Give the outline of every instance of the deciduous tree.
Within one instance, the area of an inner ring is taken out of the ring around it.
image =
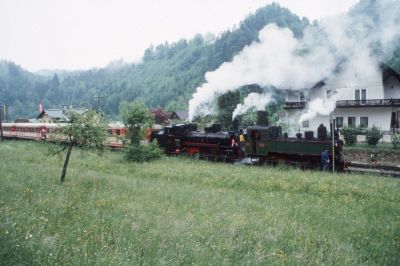
[[[120,111],[122,119],[124,124],[128,130],[128,136],[132,144],[140,144],[140,142],[144,137],[146,129],[150,127],[153,123],[153,119],[152,119],[146,106],[141,103],[137,102],[122,102],[120,106]]]
[[[60,180],[62,184],[65,180],[66,174],[69,161],[73,147],[77,147],[84,151],[94,151],[100,154],[103,152],[106,147],[105,143],[106,131],[106,124],[101,115],[91,110],[83,112],[71,111],[67,113],[70,120],[67,124],[60,125],[60,130],[65,139],[61,140],[53,151],[55,153],[60,153],[66,150],[67,151],[66,155]]]

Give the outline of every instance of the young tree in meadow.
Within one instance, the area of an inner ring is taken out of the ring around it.
[[[67,151],[61,176],[60,181],[62,184],[65,180],[66,174],[69,161],[73,147],[77,147],[84,151],[93,151],[101,154],[106,148],[105,142],[106,134],[106,124],[100,114],[92,110],[79,113],[81,112],[71,111],[67,113],[70,120],[68,124],[62,125],[61,130],[63,136],[67,136],[65,140],[59,142],[57,146],[53,151],[55,153],[60,153],[66,150]]]
[[[141,103],[137,102],[122,102],[120,106],[120,111],[123,122],[128,131],[128,137],[131,142],[131,144],[136,145],[140,144],[140,141],[144,139],[145,133],[147,128],[151,127],[153,123],[153,120],[146,106]]]
[[[141,143],[144,139],[145,135],[147,129],[151,127],[154,121],[149,111],[146,106],[141,103],[137,102],[123,102],[120,106],[120,111],[123,122],[128,131],[128,136],[130,143],[128,150],[126,154],[128,160],[139,162],[143,162],[151,160],[161,158],[162,152],[155,141],[148,144]]]

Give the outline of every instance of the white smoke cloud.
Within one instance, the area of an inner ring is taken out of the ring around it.
[[[257,110],[264,110],[266,105],[272,101],[272,95],[268,93],[261,94],[255,93],[250,93],[244,100],[244,104],[238,104],[236,108],[233,113],[232,120],[237,116],[240,115],[244,114],[250,109],[254,107]]]
[[[336,97],[332,97],[334,98],[324,99],[318,98],[308,103],[308,109],[306,113],[302,114],[299,120],[299,124],[300,124],[304,121],[309,120],[313,118],[317,115],[330,115],[335,108],[336,106]]]
[[[196,116],[207,115],[214,112],[213,105],[217,97],[229,91],[234,91],[245,85],[252,84],[257,84],[264,87],[272,86],[278,89],[285,89],[298,90],[312,87],[322,79],[338,89],[338,95],[340,95],[340,87],[351,87],[361,83],[379,71],[378,67],[385,57],[389,56],[399,43],[400,35],[400,2],[396,0],[379,0],[373,3],[372,9],[375,14],[370,14],[370,10],[362,11],[353,10],[349,13],[321,20],[317,25],[310,25],[305,29],[303,38],[297,40],[288,28],[283,29],[274,24],[267,25],[259,34],[259,40],[246,47],[230,62],[222,64],[218,69],[205,75],[206,82],[197,89],[189,103],[189,119],[192,120]],[[310,102],[308,109],[300,120],[311,119],[316,115],[329,115],[335,108],[335,99],[320,98]],[[245,109],[246,103],[237,107],[237,113]],[[365,5],[368,1],[364,1],[360,5]],[[253,100],[256,96],[251,96]]]
[[[270,24],[260,31],[259,38],[260,42],[255,42],[249,46],[245,47],[238,55],[234,57],[232,62],[222,64],[218,69],[212,72],[207,72],[205,76],[207,82],[197,89],[189,103],[189,119],[191,120],[198,115],[206,115],[211,114],[214,109],[212,106],[215,98],[229,91],[236,90],[245,85],[257,83],[261,86],[273,86],[278,88],[291,89],[310,87],[320,80],[320,76],[325,76],[332,72],[335,67],[334,55],[330,54],[327,47],[315,44],[311,47],[307,42],[311,42],[311,40],[304,41],[296,39],[291,31],[287,28],[283,29],[279,28],[276,24]]]

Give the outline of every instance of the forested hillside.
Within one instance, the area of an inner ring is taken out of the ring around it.
[[[9,106],[9,119],[36,115],[38,103],[42,102],[45,108],[60,108],[65,105],[72,105],[78,107],[88,105],[95,95],[102,95],[105,100],[104,109],[109,115],[117,116],[120,102],[124,100],[140,100],[150,107],[161,107],[170,109],[181,108],[186,108],[188,100],[194,91],[203,81],[205,72],[217,69],[223,62],[229,61],[246,46],[257,39],[259,31],[266,25],[270,23],[276,23],[282,27],[289,27],[297,37],[301,36],[304,26],[309,24],[308,19],[302,19],[276,4],[272,4],[258,10],[255,14],[251,15],[234,28],[226,31],[215,37],[197,35],[189,40],[181,40],[173,44],[166,43],[149,47],[145,52],[141,63],[120,65],[113,64],[101,69],[95,69],[58,77],[57,75],[47,80],[41,76],[36,76],[28,72],[11,62],[1,62],[0,89],[0,100]]]
[[[306,18],[302,19],[276,4],[272,4],[258,10],[236,26],[216,36],[205,36],[197,35],[188,41],[183,39],[175,43],[167,43],[151,46],[144,52],[142,62],[133,64],[122,64],[114,63],[104,68],[70,73],[63,72],[58,75],[47,77],[32,74],[11,62],[0,61],[0,104],[6,104],[9,108],[9,121],[19,117],[34,117],[37,113],[37,106],[41,102],[45,108],[60,108],[64,106],[87,107],[96,95],[100,95],[104,101],[103,109],[109,116],[118,117],[120,101],[130,101],[137,100],[143,102],[149,107],[161,107],[169,110],[187,108],[188,101],[194,91],[204,80],[204,73],[217,69],[222,63],[231,61],[233,57],[247,45],[257,40],[259,31],[267,24],[274,23],[281,27],[287,27],[291,29],[296,37],[302,37],[303,29],[310,23]],[[400,48],[388,62],[391,66],[400,70]],[[369,0],[365,0],[363,5],[359,5],[358,12],[368,12]]]

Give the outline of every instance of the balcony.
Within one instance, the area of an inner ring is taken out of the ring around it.
[[[370,100],[341,100],[336,102],[336,107],[339,108],[356,108],[377,107],[400,107],[400,99],[372,99]]]
[[[306,106],[306,102],[285,102],[284,107],[284,109],[288,110],[295,109],[304,109]]]

